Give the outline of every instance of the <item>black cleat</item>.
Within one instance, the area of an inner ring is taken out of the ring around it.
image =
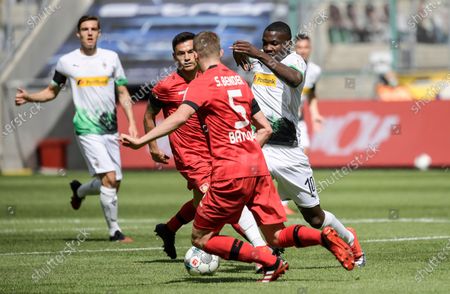
[[[78,188],[82,185],[78,180],[72,180],[74,181],[70,182],[70,187],[73,193],[71,199],[71,205],[74,210],[78,210],[80,207],[84,198],[82,198],[78,197],[77,192]]]
[[[109,239],[110,241],[114,241],[124,243],[130,243],[134,241],[133,239],[124,235],[121,231],[117,230],[116,232],[115,230],[114,236],[110,236]]]
[[[175,233],[171,232],[167,227],[166,224],[161,224],[156,225],[154,232],[156,232],[156,235],[160,237],[163,241],[164,242],[163,249],[166,254],[172,259],[176,259],[177,255],[175,245]]]

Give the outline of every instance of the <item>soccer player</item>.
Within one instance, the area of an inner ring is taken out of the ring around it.
[[[183,126],[169,135],[170,144],[178,171],[185,177],[188,183],[187,188],[193,191],[193,199],[185,203],[177,213],[165,224],[158,224],[155,228],[155,232],[164,241],[164,250],[170,258],[175,259],[177,255],[175,245],[175,234],[181,226],[188,223],[194,219],[197,204],[202,198],[210,186],[211,166],[211,158],[202,125],[195,113]],[[178,70],[174,72],[161,81],[153,88],[146,113],[144,117],[144,126],[147,133],[155,127],[155,117],[162,110],[166,118],[175,111],[182,103],[185,92],[190,82],[199,75],[193,47],[194,34],[189,32],[182,32],[174,37],[172,43],[173,57],[178,66]],[[239,233],[244,235],[254,246],[262,246],[266,244],[262,238],[256,223],[250,211],[245,207],[238,225],[232,225]],[[150,141],[149,145],[150,153],[154,161],[167,165],[169,157],[159,149],[156,141]],[[270,125],[262,126],[270,129]],[[259,131],[264,133],[264,128]]]
[[[299,115],[298,111],[301,103],[301,94],[305,81],[304,77],[307,66],[301,56],[294,52],[291,53],[291,30],[285,22],[274,22],[265,29],[263,35],[263,52],[248,42],[244,41],[236,41],[232,47],[236,62],[246,70],[251,69],[254,73],[252,91],[265,116],[271,122],[274,133],[263,149],[264,155],[271,173],[278,183],[278,191],[282,199],[292,199],[296,204],[305,219],[312,227],[322,229],[331,226],[347,244],[351,246],[357,265],[362,267],[365,263],[365,257],[357,238],[355,231],[351,228],[347,228],[330,212],[322,210],[308,158],[299,144],[299,136],[303,135],[298,130]]]
[[[310,143],[307,126],[303,114],[303,105],[307,99],[308,100],[310,113],[311,113],[311,119],[314,133],[320,129],[323,122],[323,118],[320,114],[317,101],[316,90],[316,86],[320,78],[321,72],[321,68],[316,64],[309,60],[312,48],[310,38],[305,34],[298,34],[295,39],[295,52],[302,57],[307,64],[307,68],[305,74],[305,80],[301,98],[301,104],[299,110],[299,123],[300,139],[299,143],[303,148],[307,156]]]
[[[276,247],[304,247],[314,245],[322,245],[331,251],[346,269],[353,270],[354,262],[350,247],[329,227],[322,232],[302,225],[295,225],[285,228],[283,222],[287,219],[270,175],[260,145],[264,142],[265,134],[253,133],[250,122],[250,113],[254,113],[252,119],[254,123],[264,125],[268,123],[263,114],[258,108],[250,88],[240,76],[223,65],[220,60],[222,53],[219,37],[214,32],[201,32],[194,39],[194,47],[202,75],[191,82],[186,91],[183,104],[161,124],[139,139],[122,133],[121,138],[124,145],[136,149],[151,141],[175,130],[181,126],[196,112],[208,127],[208,142],[212,159],[212,170],[211,185],[197,208],[192,231],[192,241],[193,245],[209,253],[227,259],[260,263],[265,267],[262,282],[274,281],[288,269],[288,264],[279,257],[274,256],[268,246],[254,247],[250,244],[228,236],[219,235],[221,229],[227,223],[231,224],[237,222],[244,206],[248,207],[252,212],[269,245]]]
[[[304,119],[303,110],[303,106],[306,100],[308,101],[314,133],[320,129],[324,118],[320,115],[316,95],[316,85],[320,77],[321,72],[321,68],[313,62],[309,61],[309,57],[311,52],[311,44],[309,36],[302,34],[298,34],[295,39],[295,52],[302,57],[307,64],[307,68],[305,74],[305,81],[301,97],[301,103],[299,109],[299,116],[298,129],[300,134],[299,139],[299,145],[303,148],[303,152],[307,155],[310,146],[310,142],[307,125]],[[294,214],[295,212],[288,207],[288,200],[284,200],[283,205],[287,214]]]
[[[61,89],[69,78],[76,111],[73,121],[77,140],[91,175],[95,176],[90,182],[83,184],[76,180],[72,181],[70,185],[72,192],[71,204],[74,210],[78,210],[87,195],[100,195],[100,201],[109,230],[110,241],[131,242],[133,240],[123,234],[118,222],[118,200],[117,194],[122,176],[117,127],[115,91],[127,117],[129,124],[128,130],[131,136],[137,136],[137,131],[131,105],[131,99],[126,87],[127,81],[118,55],[113,51],[97,48],[97,41],[101,34],[100,29],[100,22],[97,16],[84,16],[79,19],[77,26],[77,37],[79,38],[81,47],[61,57],[57,63],[55,73],[51,84],[43,90],[37,93],[29,93],[25,90],[18,89],[15,99],[17,106],[29,102],[47,102],[56,98]]]

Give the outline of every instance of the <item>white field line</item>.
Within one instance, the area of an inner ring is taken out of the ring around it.
[[[16,219],[13,217],[9,217],[9,219],[0,219],[0,225],[11,225],[34,224],[75,224],[98,223],[104,223],[104,218],[87,218],[83,219],[63,218],[46,218],[38,219],[32,218]],[[400,218],[396,219],[388,218],[376,218],[354,219],[343,219],[340,220],[344,223],[360,224],[373,223],[393,223],[397,222],[402,223],[450,223],[450,219],[436,218]],[[167,219],[158,218],[141,219],[120,219],[120,223],[127,224],[125,223],[138,224],[154,224],[169,220]],[[304,222],[303,218],[289,218],[287,222]]]
[[[450,239],[450,236],[425,236],[423,237],[406,237],[402,238],[380,239],[362,240],[361,243],[372,243],[395,242],[418,241],[433,240]],[[144,251],[148,251],[161,250],[161,247],[144,247],[142,248],[114,248],[106,249],[84,250],[78,250],[74,253],[87,253],[110,252],[123,252]],[[57,251],[36,251],[34,252],[12,252],[0,253],[0,256],[8,256],[31,255],[51,255],[61,253]],[[191,247],[176,247],[182,249],[187,249]]]
[[[47,224],[64,224],[85,225],[90,224],[90,226],[82,229],[89,231],[101,231],[106,230],[106,226],[104,226],[104,219],[87,218],[85,219],[51,219],[22,219],[0,220],[0,225],[6,229],[0,229],[0,234],[31,233],[58,232],[79,230],[80,226],[68,227],[66,226],[50,228],[47,227],[43,228],[17,228],[14,226],[18,226],[34,224],[40,225]],[[401,218],[397,219],[381,218],[368,218],[366,219],[342,219],[343,224],[367,224],[390,223],[424,223],[443,224],[450,223],[450,219],[426,218]],[[149,229],[138,225],[152,224],[156,224],[167,220],[161,219],[121,219],[120,224],[129,224],[125,226],[128,229]],[[290,218],[286,223],[305,223],[304,219],[296,218]],[[91,226],[98,224],[101,226]]]

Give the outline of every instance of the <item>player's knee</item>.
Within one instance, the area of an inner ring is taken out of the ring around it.
[[[109,188],[117,188],[118,186],[118,181],[116,180],[115,173],[106,173],[102,178],[102,185],[103,185]]]
[[[194,246],[201,249],[204,247],[205,243],[201,237],[194,234],[193,234],[191,238],[191,242],[193,246]]]
[[[310,225],[310,226],[314,228],[319,229],[322,227],[324,219],[319,216],[314,216],[307,219],[306,220]]]

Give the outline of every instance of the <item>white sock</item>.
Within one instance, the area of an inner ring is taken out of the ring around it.
[[[101,205],[103,209],[105,218],[109,229],[110,236],[113,236],[116,230],[122,231],[121,230],[118,224],[118,206],[116,188],[109,188],[101,185],[100,190],[100,199]]]
[[[353,246],[354,237],[352,233],[348,230],[345,227],[333,214],[329,212],[324,210],[325,216],[325,218],[321,229],[325,228],[327,226],[331,226],[338,234],[349,246]]]
[[[91,180],[91,181],[81,185],[78,189],[77,191],[77,195],[79,198],[83,198],[88,195],[98,195],[100,192],[101,183],[100,179],[96,178],[95,178]]]
[[[283,200],[281,201],[283,206],[286,207],[288,206],[289,202],[289,200]]]
[[[265,246],[266,244],[261,235],[260,232],[253,215],[250,211],[245,205],[238,223],[244,231],[246,236],[252,244],[254,247],[259,246]]]

